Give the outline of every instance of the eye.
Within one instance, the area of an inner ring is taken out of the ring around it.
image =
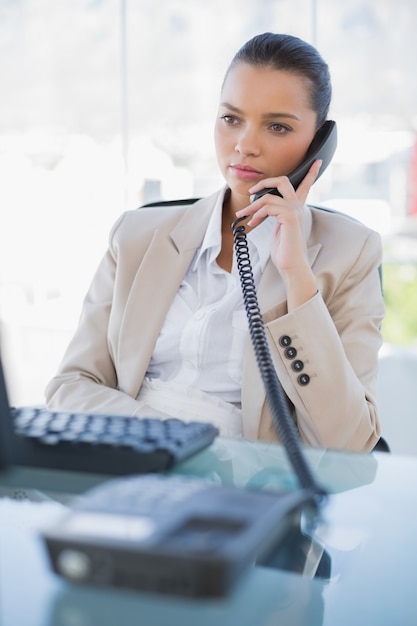
[[[222,119],[226,124],[231,125],[238,123],[238,119],[234,116],[229,114],[225,114],[221,115],[220,119]]]
[[[269,127],[274,133],[279,134],[285,134],[292,131],[292,128],[288,126],[284,125],[280,123],[274,123],[269,126]]]

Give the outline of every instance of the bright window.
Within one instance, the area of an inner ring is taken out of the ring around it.
[[[82,298],[106,245],[109,229],[120,212],[149,200],[209,194],[222,184],[216,165],[212,139],[212,128],[222,77],[235,50],[252,35],[268,30],[289,32],[315,43],[330,66],[334,87],[332,115],[338,122],[339,146],[332,165],[314,189],[312,200],[323,202],[357,216],[387,236],[417,207],[416,164],[411,172],[412,151],[415,141],[417,84],[415,79],[417,4],[412,0],[347,1],[321,0],[89,0],[0,0],[0,74],[3,82],[0,103],[0,303],[2,355],[7,364],[12,401],[17,404],[43,402],[43,390],[57,366],[78,319]]]

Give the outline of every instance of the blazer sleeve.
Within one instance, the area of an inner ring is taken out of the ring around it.
[[[354,262],[346,273],[334,287],[329,287],[324,276],[318,275],[319,291],[312,299],[292,312],[271,321],[266,326],[273,358],[280,380],[295,409],[295,418],[302,441],[308,445],[330,448],[361,451],[371,450],[381,436],[376,400],[376,388],[378,368],[378,353],[382,344],[381,323],[384,316],[384,306],[380,278],[378,270],[382,257],[381,236],[370,230],[369,235]],[[272,431],[271,417],[268,410],[264,407],[259,433],[260,438],[267,438]]]
[[[107,412],[123,415],[133,415],[138,408],[136,400],[118,389],[118,382],[114,362],[114,348],[109,340],[109,326],[114,296],[117,268],[117,248],[113,244],[113,236],[124,219],[123,214],[114,226],[110,234],[110,245],[97,270],[84,300],[79,323],[74,335],[67,348],[57,374],[48,384],[45,391],[45,403],[50,409],[86,412]]]

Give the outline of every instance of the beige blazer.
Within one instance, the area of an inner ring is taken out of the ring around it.
[[[380,236],[362,224],[342,214],[307,206],[305,216],[305,227],[310,263],[317,278],[318,292],[310,301],[288,314],[283,283],[271,260],[267,265],[258,289],[258,297],[276,371],[293,406],[294,416],[302,441],[313,446],[363,451],[372,449],[381,434],[375,397],[379,349],[382,343],[380,329],[384,308],[378,271],[382,256]],[[169,307],[192,259],[201,242],[219,194],[225,194],[224,189],[189,206],[153,207],[124,212],[110,232],[109,248],[97,270],[83,304],[80,322],[56,375],[46,387],[46,403],[51,408],[62,410],[91,411],[135,415],[137,410],[136,397],[143,381],[157,337]],[[244,436],[249,439],[277,440],[251,342],[248,336],[243,372],[242,397]],[[297,352],[296,356],[287,354],[288,342]]]

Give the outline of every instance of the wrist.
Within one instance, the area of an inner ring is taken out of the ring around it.
[[[313,297],[317,292],[317,285],[315,276],[309,266],[308,269],[296,270],[295,271],[287,272],[282,276],[286,291],[287,297],[287,304],[288,312],[302,305]]]

